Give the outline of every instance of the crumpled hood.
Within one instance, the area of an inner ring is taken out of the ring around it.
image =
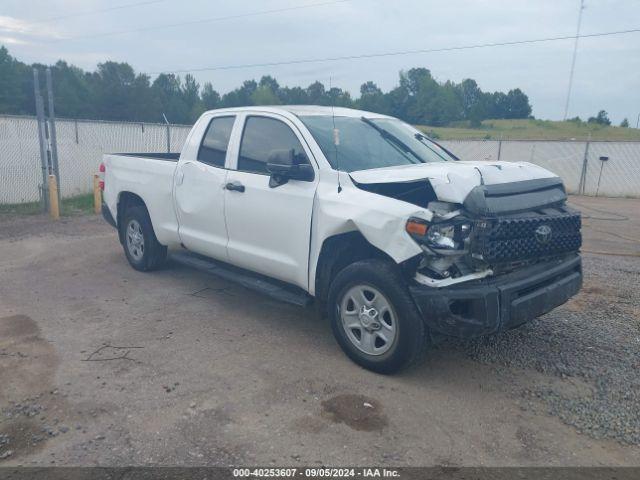
[[[400,183],[417,181],[423,179],[430,182],[439,200],[456,203],[463,203],[470,191],[478,185],[491,185],[546,178],[553,178],[558,176],[541,167],[527,162],[481,161],[460,161],[454,162],[430,163],[373,169],[351,172],[350,177],[358,184]]]

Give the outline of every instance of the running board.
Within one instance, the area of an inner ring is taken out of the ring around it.
[[[222,278],[231,281],[251,290],[268,296],[276,300],[304,307],[310,306],[313,302],[313,297],[303,290],[301,288],[242,269],[216,261],[204,256],[190,252],[180,251],[182,252],[172,252],[169,257],[178,263]]]

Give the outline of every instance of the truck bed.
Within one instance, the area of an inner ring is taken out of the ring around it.
[[[161,160],[173,162],[178,162],[180,155],[180,153],[155,152],[147,153],[115,153],[111,155],[114,155],[130,157],[145,158],[157,160]]]
[[[178,159],[179,153],[137,153],[105,154],[103,158],[105,182],[105,189],[103,195],[103,199],[114,219],[118,218],[118,203],[121,194],[132,195],[143,199],[150,216],[156,236],[162,244],[172,246],[179,243],[178,226],[172,199],[173,185],[173,179]]]

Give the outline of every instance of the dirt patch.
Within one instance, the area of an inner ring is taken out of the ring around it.
[[[46,437],[46,433],[43,434],[41,427],[33,420],[19,419],[11,422],[3,422],[0,426],[0,462],[11,459],[15,457],[34,452],[40,448]]]
[[[58,364],[56,352],[50,344],[40,336],[40,329],[34,320],[23,314],[0,318],[0,408],[2,415],[0,419],[0,462],[31,453],[40,448],[47,438],[60,434],[59,426],[51,427],[44,423],[47,417],[47,409],[60,404],[57,392],[52,386],[52,379]]]
[[[40,330],[36,322],[28,316],[22,315],[15,315],[0,318],[0,402],[4,403],[11,399],[18,401],[25,397],[32,396],[47,388],[59,362],[54,347],[40,336]]]
[[[20,337],[34,335],[38,335],[40,332],[36,323],[30,318],[24,315],[13,315],[15,316],[3,317],[0,321],[0,337],[4,338],[9,337]]]
[[[323,412],[329,419],[336,423],[344,423],[354,430],[363,431],[381,431],[388,423],[387,417],[383,414],[381,405],[375,400],[361,395],[345,394],[336,396],[322,402]]]

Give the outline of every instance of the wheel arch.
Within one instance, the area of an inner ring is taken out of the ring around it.
[[[124,191],[119,193],[117,203],[117,212],[116,221],[118,228],[118,232],[120,243],[124,244],[124,233],[122,227],[125,211],[132,206],[141,206],[148,210],[144,200],[138,195],[129,191]]]
[[[324,240],[319,255],[315,275],[315,298],[323,307],[326,303],[331,282],[339,272],[348,266],[361,260],[378,258],[397,265],[395,261],[386,253],[373,245],[357,230],[328,237]]]

